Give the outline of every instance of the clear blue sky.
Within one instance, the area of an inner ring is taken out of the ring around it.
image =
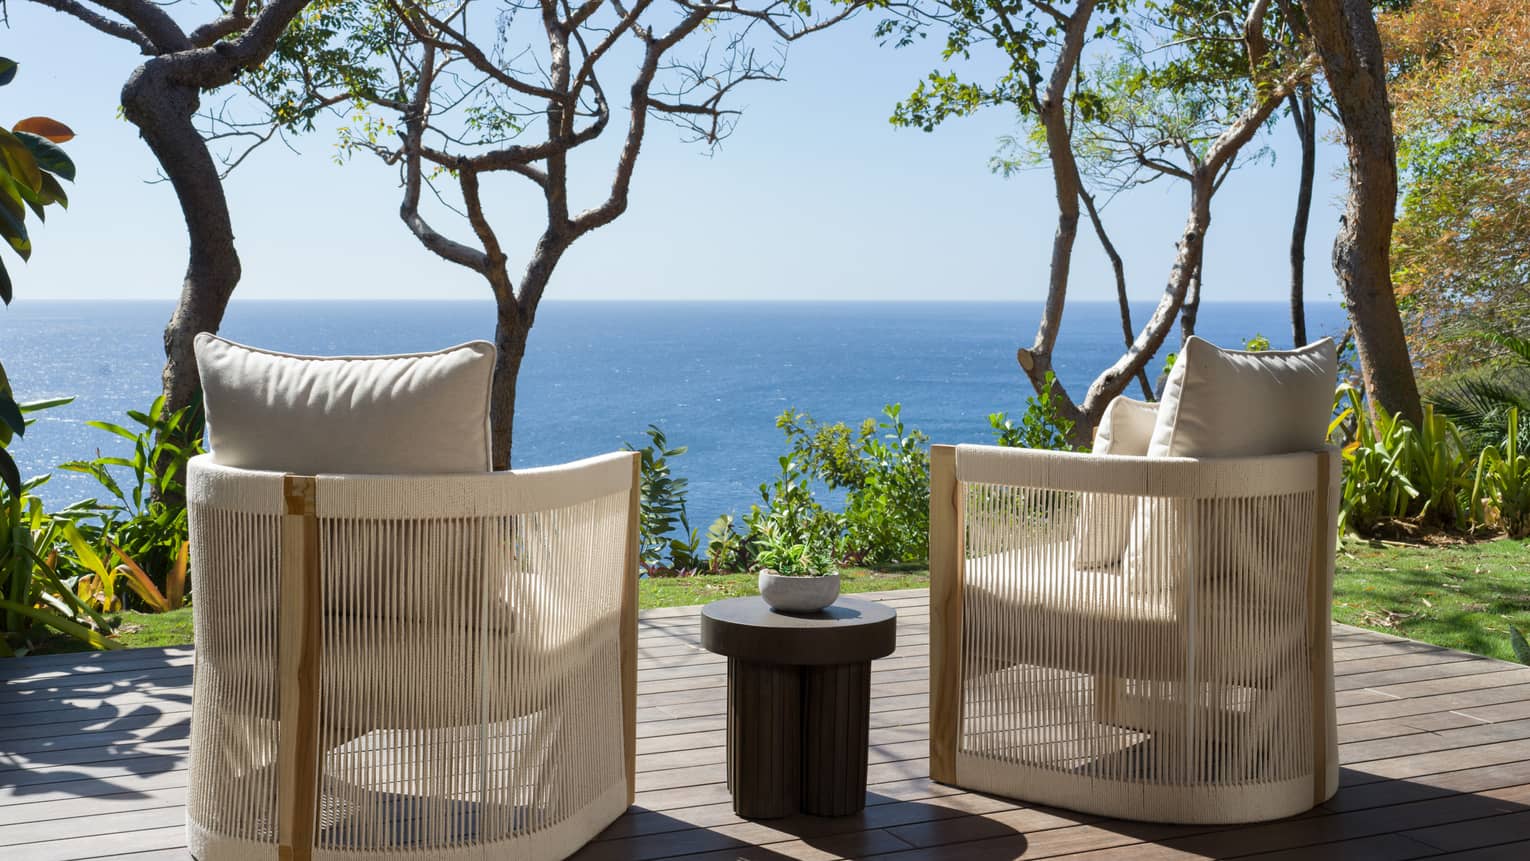
[[[933,64],[936,44],[893,51],[875,44],[871,14],[793,46],[785,82],[751,84],[735,103],[746,110],[735,134],[711,157],[666,125],[652,125],[635,177],[629,210],[619,221],[581,240],[564,259],[550,288],[549,299],[680,299],[1041,300],[1055,213],[1049,174],[1034,170],[1006,181],[987,170],[999,136],[1013,130],[1012,115],[999,109],[925,133],[888,124],[892,107]],[[34,237],[34,260],[12,268],[20,298],[174,298],[186,260],[183,221],[168,183],[150,184],[156,166],[132,126],[116,117],[120,85],[139,58],[128,46],[27,0],[12,0],[9,31],[0,31],[0,53],[22,63],[17,81],[0,91],[6,121],[44,112],[66,122],[79,134],[67,147],[80,169],[69,212],[57,212]],[[226,184],[245,275],[236,296],[248,299],[332,298],[431,299],[488,298],[482,281],[424,251],[398,220],[396,172],[369,158],[336,165],[331,134],[322,133],[294,141],[300,152],[270,144],[239,168]],[[1287,288],[1287,241],[1298,165],[1293,130],[1284,123],[1273,132],[1279,161],[1249,168],[1230,178],[1215,202],[1205,269],[1207,302],[1283,299]],[[1105,217],[1125,258],[1132,297],[1151,301],[1160,294],[1184,216],[1184,186],[1160,182],[1114,201]],[[1322,141],[1309,247],[1308,296],[1313,302],[1337,298],[1328,255],[1338,218],[1340,146]],[[1104,257],[1085,223],[1075,264],[1074,299],[1112,299],[1113,283]],[[537,208],[506,203],[497,216],[508,249],[527,249],[534,237]],[[586,163],[574,204],[588,206],[607,183],[605,163]],[[438,226],[454,235],[469,236],[466,223],[443,217]]]

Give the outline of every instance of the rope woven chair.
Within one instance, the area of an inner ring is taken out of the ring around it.
[[[220,466],[206,456],[193,459],[187,475],[197,643],[188,806],[188,838],[198,859],[478,859],[493,853],[521,860],[568,856],[623,812],[633,799],[635,727],[637,455],[623,452],[551,468],[515,472],[420,476],[296,475]]]
[[[1332,797],[1338,778],[1329,624],[1339,469],[1333,450],[1244,458],[1127,457],[974,446],[934,446],[931,453],[931,772],[936,781],[1106,816],[1184,823],[1246,822],[1290,816]],[[1111,566],[1082,562],[1117,540],[1127,548]]]

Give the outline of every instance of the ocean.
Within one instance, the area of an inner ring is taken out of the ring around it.
[[[1021,413],[1031,389],[1016,363],[1015,348],[1033,339],[1040,303],[785,303],[545,302],[539,313],[520,378],[513,460],[518,467],[552,464],[647,442],[642,432],[652,422],[689,451],[672,462],[675,473],[688,479],[690,525],[703,530],[721,512],[741,513],[758,500],[758,485],[773,478],[786,445],[774,418],[791,406],[822,420],[857,423],[895,401],[902,404],[904,421],[941,443],[990,442],[989,412]],[[158,392],[162,359],[161,332],[172,306],[162,302],[51,302],[23,299],[0,312],[0,355],[19,401],[73,395],[73,404],[46,412],[11,449],[24,475],[53,474],[39,494],[52,506],[101,494],[91,478],[55,469],[59,462],[125,451],[124,441],[84,424],[94,418],[126,424],[125,410],[146,408]],[[493,305],[474,302],[233,302],[221,333],[232,340],[282,351],[333,355],[427,351],[473,339],[492,339]],[[1074,303],[1066,311],[1056,361],[1058,376],[1076,396],[1121,352],[1120,326],[1114,303]],[[1265,334],[1276,348],[1290,346],[1287,313],[1283,303],[1209,303],[1201,309],[1197,331],[1212,342],[1237,347],[1254,334]],[[1345,316],[1338,305],[1310,303],[1308,328],[1314,336],[1342,331]],[[1139,326],[1152,309],[1142,303],[1132,310]]]

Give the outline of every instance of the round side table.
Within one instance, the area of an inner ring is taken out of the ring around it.
[[[747,818],[775,818],[802,812],[823,816],[846,816],[862,810],[865,800],[869,726],[870,661],[891,654],[895,647],[896,611],[879,603],[844,597],[817,613],[793,614],[774,611],[757,596],[716,601],[701,609],[701,646],[728,659],[727,769],[735,814]]]

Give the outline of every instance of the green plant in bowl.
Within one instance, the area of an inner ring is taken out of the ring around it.
[[[762,598],[773,608],[780,611],[802,613],[816,612],[833,603],[838,596],[840,585],[831,550],[811,534],[801,534],[791,528],[784,518],[771,517],[758,531],[753,541],[755,562],[759,570],[759,588]]]

